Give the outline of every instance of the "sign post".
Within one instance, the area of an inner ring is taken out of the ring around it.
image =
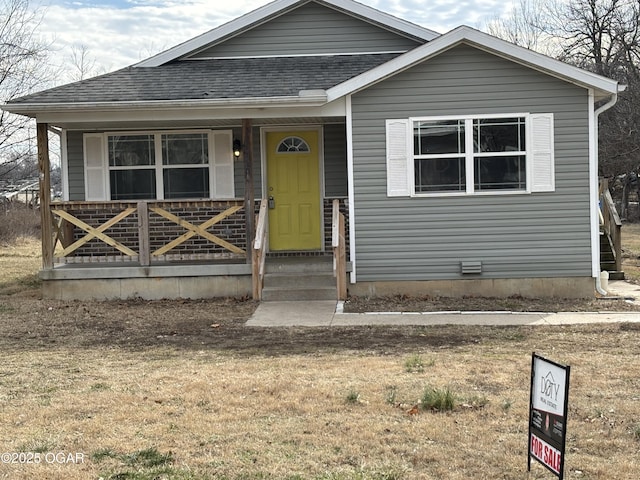
[[[536,459],[562,480],[564,473],[564,468],[566,437],[566,424],[567,416],[570,367],[562,365],[539,356],[534,352],[532,356],[530,406],[528,460],[528,472],[531,468],[531,458]]]

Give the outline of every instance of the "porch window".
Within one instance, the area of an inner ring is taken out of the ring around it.
[[[163,180],[164,199],[169,199],[195,197],[209,198],[208,135],[201,133],[193,134],[162,134]]]
[[[154,135],[124,135],[122,136],[108,136],[108,154],[110,174],[111,200],[137,199],[156,199],[155,153]]]
[[[520,114],[509,116],[498,115],[387,120],[387,172],[389,196],[402,196],[426,194],[464,194],[554,191],[553,114]]]
[[[232,150],[232,131],[176,131],[170,132],[160,132],[85,134],[84,139],[85,167],[85,199],[90,200],[130,200],[198,198],[234,198],[234,168]]]

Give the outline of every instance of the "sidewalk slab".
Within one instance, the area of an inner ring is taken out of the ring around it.
[[[565,325],[578,324],[640,322],[640,312],[570,312],[556,313],[490,312],[444,312],[342,313],[341,305],[334,301],[285,301],[281,302],[262,302],[245,325],[249,327],[315,327],[368,326],[372,325],[385,326],[471,325],[487,326]]]
[[[640,312],[610,312],[588,313],[562,312],[549,315],[542,320],[542,325],[558,325],[581,324],[606,323],[640,323]]]
[[[548,314],[541,313],[537,314],[501,312],[497,313],[493,312],[489,313],[480,312],[468,313],[457,312],[453,313],[440,312],[438,313],[419,313],[367,314],[357,313],[335,314],[331,326],[347,326],[370,325],[399,326],[459,325],[472,325],[487,326],[491,325],[504,326],[516,326],[541,324]]]
[[[327,327],[331,325],[336,309],[337,302],[334,299],[329,301],[286,301],[262,302],[255,311],[245,325],[251,327],[284,327],[291,326],[314,327]]]
[[[631,300],[640,300],[640,286],[623,280],[613,280],[609,282],[608,293],[612,296],[616,296],[630,299]]]

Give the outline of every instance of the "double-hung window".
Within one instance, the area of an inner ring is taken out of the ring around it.
[[[500,118],[473,119],[473,155],[474,191],[503,190],[526,191],[526,124],[525,117]]]
[[[209,168],[208,135],[204,133],[193,133],[191,134],[162,134],[161,139],[162,144],[163,182],[164,199],[168,199],[193,197],[210,198],[209,177]]]
[[[232,142],[230,131],[206,131],[84,134],[86,178],[85,193],[87,200],[127,200],[201,198],[232,198],[234,194]]]
[[[442,192],[449,192],[453,191],[462,192],[466,191],[466,129],[465,120],[426,120],[413,122],[414,138],[413,146],[415,185],[415,193]]]
[[[138,199],[156,199],[156,159],[154,135],[110,135],[108,139],[108,152],[109,180],[111,195],[111,200]]]
[[[499,193],[510,193],[548,191],[554,190],[553,114],[512,114],[508,115],[486,115],[455,117],[432,117],[392,120],[387,120],[387,171],[389,196]]]

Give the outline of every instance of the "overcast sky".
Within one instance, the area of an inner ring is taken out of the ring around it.
[[[207,31],[266,4],[269,0],[34,0],[43,6],[44,17],[40,29],[42,35],[54,43],[56,63],[68,63],[72,46],[84,45],[100,73],[117,69],[132,64]],[[463,24],[478,28],[492,18],[506,14],[512,4],[512,0],[365,0],[367,5],[442,33]]]

